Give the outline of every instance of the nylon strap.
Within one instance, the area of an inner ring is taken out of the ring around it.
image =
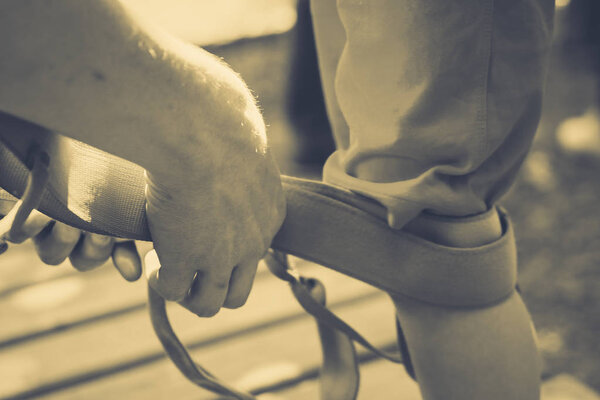
[[[392,353],[383,351],[377,348],[369,342],[353,328],[338,317],[326,307],[324,299],[321,301],[313,295],[311,293],[308,288],[316,284],[313,278],[308,279],[302,277],[290,268],[286,259],[286,255],[278,252],[270,252],[265,259],[267,265],[272,273],[281,279],[288,282],[295,297],[303,308],[318,321],[336,331],[341,332],[351,340],[356,342],[380,357],[396,363],[403,363],[401,353]]]
[[[320,400],[352,400],[356,398],[359,386],[359,373],[357,356],[352,339],[344,332],[339,330],[327,323],[327,321],[319,318],[315,318],[320,338],[323,361],[319,380],[321,393]],[[294,286],[302,286],[302,291],[309,298],[324,309],[326,300],[325,289],[321,282],[315,279],[310,279]]]
[[[20,243],[29,238],[22,228],[25,222],[32,211],[38,207],[43,192],[48,180],[48,168],[49,160],[47,154],[37,149],[30,154],[31,162],[31,171],[28,177],[25,191],[21,199],[16,202],[14,206],[0,221],[0,242],[9,241],[15,243]]]
[[[303,308],[314,317],[318,328],[323,358],[323,365],[320,376],[321,399],[328,400],[353,400],[357,396],[359,384],[359,375],[358,362],[353,342],[352,329],[346,330],[347,324],[341,328],[337,324],[330,317],[331,312],[326,308],[326,300],[325,289],[322,283],[316,279],[301,277],[289,264],[287,254],[270,250],[265,260],[270,271],[278,278],[289,283],[292,292]],[[323,310],[325,313],[313,312],[309,310]],[[374,349],[373,345],[368,344],[370,349]]]
[[[200,365],[194,362],[183,345],[177,337],[172,328],[167,315],[165,301],[157,292],[148,285],[148,292],[150,315],[152,324],[156,334],[168,355],[179,370],[192,382],[197,385],[215,393],[223,395],[227,395],[240,400],[257,400],[253,395],[238,390],[222,382],[205,369]]]
[[[516,283],[516,254],[511,224],[503,211],[499,210],[505,232],[500,239],[487,245],[470,249],[444,247],[399,230],[391,230],[382,216],[386,213],[377,203],[343,189],[322,183],[282,176],[287,203],[287,217],[271,245],[275,249],[323,265],[373,285],[391,294],[399,294],[429,303],[447,306],[474,307],[495,303],[509,296]],[[0,139],[7,147],[0,146],[0,186],[20,198],[26,186],[28,170],[24,162],[31,144],[43,148],[52,160],[48,185],[38,209],[56,220],[87,231],[134,239],[151,240],[146,223],[143,170],[134,164],[13,117],[0,114]]]
[[[511,294],[516,283],[516,256],[513,233],[509,220],[502,210],[498,210],[505,231],[500,239],[487,245],[470,249],[460,249],[441,246],[402,231],[389,229],[385,221],[385,210],[377,203],[343,189],[321,183],[282,176],[288,206],[286,218],[271,247],[328,267],[373,285],[391,294],[404,295],[424,302],[446,306],[481,307],[500,301]],[[40,198],[38,209],[54,219],[87,231],[132,239],[151,240],[146,221],[143,170],[136,165],[86,145],[48,131],[34,124],[0,113],[0,177],[0,185],[16,198],[23,195],[28,185],[27,157],[33,147],[41,148],[49,154],[51,161],[46,188]],[[326,308],[317,281],[299,279],[288,273],[292,291],[303,307],[316,318],[322,340],[325,369],[323,373],[322,395],[328,400],[346,400],[355,398],[358,383],[356,361],[352,339],[383,357],[399,363],[402,357],[381,352]],[[162,298],[149,288],[149,300],[153,325],[163,346],[178,368],[193,382],[212,391],[242,400],[255,399],[250,395],[236,390],[221,382],[192,360],[170,326]],[[0,196],[4,205],[7,196]]]
[[[358,364],[354,347],[352,341],[345,332],[341,331],[327,323],[327,319],[317,318],[316,321],[322,346],[323,362],[320,379],[321,400],[355,400],[358,391],[359,379]],[[165,300],[148,285],[149,307],[151,320],[154,329],[167,354],[179,370],[192,382],[199,386],[218,394],[225,395],[238,400],[255,400],[254,396],[260,388],[256,388],[249,393],[235,389],[221,381],[200,365],[193,361],[185,347],[179,340],[173,330],[166,313]],[[313,303],[324,309],[325,303],[325,289],[319,281],[314,279],[298,279],[290,282],[304,302]]]

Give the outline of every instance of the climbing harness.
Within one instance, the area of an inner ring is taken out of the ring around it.
[[[322,345],[321,400],[350,400],[356,397],[359,379],[354,341],[381,357],[397,363],[405,362],[408,373],[415,378],[400,324],[397,319],[400,352],[389,353],[376,348],[326,307],[324,287],[318,280],[301,276],[288,262],[288,254],[314,262],[370,284],[394,296],[403,296],[430,304],[454,307],[485,307],[502,301],[513,293],[516,282],[516,255],[512,227],[505,213],[498,208],[505,232],[500,239],[487,245],[471,249],[459,249],[440,246],[400,230],[392,230],[387,226],[384,209],[375,202],[341,188],[318,182],[281,176],[288,207],[285,221],[272,242],[272,248],[265,260],[270,271],[280,279],[287,282],[299,303],[316,321]],[[49,132],[34,124],[0,113],[0,186],[17,198],[21,198],[0,222],[0,251],[7,241],[18,242],[24,239],[23,224],[32,210],[37,209],[54,219],[86,231],[132,239],[152,240],[146,222],[143,170],[136,165],[86,145]],[[163,298],[148,286],[149,308],[153,327],[167,354],[182,373],[197,385],[221,395],[240,400],[255,399],[254,395],[230,387],[193,360],[175,334],[169,322]],[[0,195],[0,202],[11,202],[11,196]],[[99,172],[104,174],[102,179],[92,179]]]

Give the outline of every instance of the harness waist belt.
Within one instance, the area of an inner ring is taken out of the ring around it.
[[[468,307],[484,306],[502,300],[513,292],[516,282],[516,252],[512,227],[505,211],[498,209],[503,225],[503,235],[498,241],[476,248],[452,248],[439,245],[403,231],[390,229],[385,221],[385,209],[373,201],[344,189],[318,182],[281,176],[287,201],[287,216],[272,244],[273,248],[323,265],[373,285],[391,294],[408,296],[425,302],[447,306]],[[16,197],[23,195],[28,175],[27,156],[33,145],[41,147],[50,155],[50,180],[39,207],[40,211],[57,220],[86,231],[132,239],[152,240],[146,223],[143,169],[136,165],[28,122],[0,113],[0,156],[0,186]]]

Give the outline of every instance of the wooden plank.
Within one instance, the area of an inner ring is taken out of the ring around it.
[[[93,378],[123,368],[153,361],[162,356],[162,350],[152,330],[145,310],[139,310],[101,321],[101,323],[78,326],[59,335],[52,335],[3,349],[0,353],[0,371],[6,371],[5,379],[0,384],[0,397],[15,396],[19,393],[29,391],[33,393],[57,386]],[[199,319],[179,306],[170,306],[170,315],[176,330],[184,342],[191,343],[211,343],[244,330],[263,325],[267,326],[283,319],[293,319],[304,314],[290,293],[287,285],[272,277],[258,281],[246,306],[240,310],[224,310],[210,320]],[[318,275],[327,285],[330,302],[345,301],[379,292],[368,285],[319,266],[310,266],[302,270]]]
[[[374,399],[383,400],[393,399],[410,400],[422,400],[418,384],[409,377],[402,365],[396,365],[381,359],[377,359],[370,362],[361,364],[361,380],[357,400],[370,400]],[[313,379],[304,382],[292,388],[266,394],[260,397],[260,400],[294,400],[319,399],[319,390],[318,381]]]
[[[108,263],[104,267],[85,273],[72,273],[68,273],[34,283],[33,281],[0,297],[0,320],[4,322],[0,327],[0,348],[5,347],[84,324],[91,323],[125,313],[143,309],[146,303],[146,286],[144,278],[134,283],[125,281]],[[256,280],[260,280],[268,271],[262,267],[257,274]]]
[[[300,318],[272,328],[247,334],[206,347],[192,349],[192,356],[205,367],[221,378],[239,387],[250,387],[288,378],[316,368],[320,363],[320,350],[316,328],[313,320],[308,318]],[[139,368],[134,369],[42,397],[46,399],[89,399],[126,398],[131,400],[152,398],[201,399],[215,399],[214,395],[188,382],[169,360],[164,359]],[[392,304],[385,296],[381,295],[361,302],[336,308],[336,312],[355,326],[375,344],[382,346],[395,342],[394,311]],[[400,371],[402,367],[386,362],[387,366]]]
[[[357,400],[385,399],[422,400],[418,385],[408,375],[402,366],[394,365],[384,360],[377,359],[361,365],[361,383]],[[541,400],[600,400],[600,395],[590,387],[569,374],[561,374],[541,383]],[[260,400],[301,400],[318,398],[318,382],[312,378],[292,388],[270,393],[260,398]]]
[[[60,331],[84,322],[132,309],[143,309],[145,302],[146,289],[144,280],[132,283],[127,282],[115,271],[107,271],[96,270],[85,273],[71,274],[55,279],[28,286],[0,299],[0,319],[3,323],[0,327],[0,348],[12,345],[29,338],[34,338],[42,334]]]
[[[18,245],[9,244],[9,249],[0,256],[0,298],[26,286],[70,275],[74,275],[76,273],[67,261],[58,266],[49,266],[41,262],[35,252],[34,247],[31,241],[27,241],[22,244]]]
[[[57,266],[50,266],[43,263],[38,257],[33,244],[30,239],[19,245],[9,244],[9,249],[0,256],[0,299],[11,295],[20,290],[26,289],[31,286],[67,277],[80,275],[80,273],[72,267],[68,259]],[[86,277],[91,274],[107,274],[120,276],[114,268],[111,261],[107,262],[82,276]],[[148,242],[137,242],[138,249],[144,254],[153,246]]]

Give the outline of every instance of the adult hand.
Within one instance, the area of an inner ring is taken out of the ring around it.
[[[147,214],[156,252],[150,252],[146,257],[146,266],[149,284],[167,300],[175,301],[199,316],[213,316],[221,307],[234,308],[242,306],[249,295],[258,263],[269,247],[285,216],[285,203],[278,169],[266,145],[265,130],[262,118],[252,100],[233,106],[226,93],[218,101],[222,102],[221,108],[215,107],[223,116],[216,115],[211,122],[212,126],[202,137],[201,158],[184,175],[162,178],[147,172]],[[240,104],[253,108],[249,111],[240,112]]]
[[[198,184],[183,184],[173,189],[154,181],[153,176],[148,176],[147,202],[147,213],[156,251],[148,253],[145,260],[149,284],[166,299],[178,302],[187,309],[200,316],[211,316],[217,313],[221,307],[236,308],[244,304],[250,292],[258,263],[269,247],[284,218],[285,205],[278,171],[270,155],[249,150],[244,152],[234,152],[228,157],[223,157],[212,172],[205,175],[206,179]]]
[[[149,226],[162,268],[150,274],[149,283],[166,299],[178,301],[185,307],[200,315],[213,315],[221,306],[238,307],[244,302],[249,292],[257,264],[283,220],[285,207],[278,170],[266,146],[265,126],[253,96],[239,76],[218,58],[192,44],[186,43],[128,11],[116,0],[93,2],[57,1],[42,8],[31,2],[0,2],[0,35],[24,39],[20,46],[2,46],[3,61],[0,65],[0,109],[132,162],[148,171],[147,212]],[[31,35],[41,30],[45,35]],[[23,70],[30,71],[23,80]]]

